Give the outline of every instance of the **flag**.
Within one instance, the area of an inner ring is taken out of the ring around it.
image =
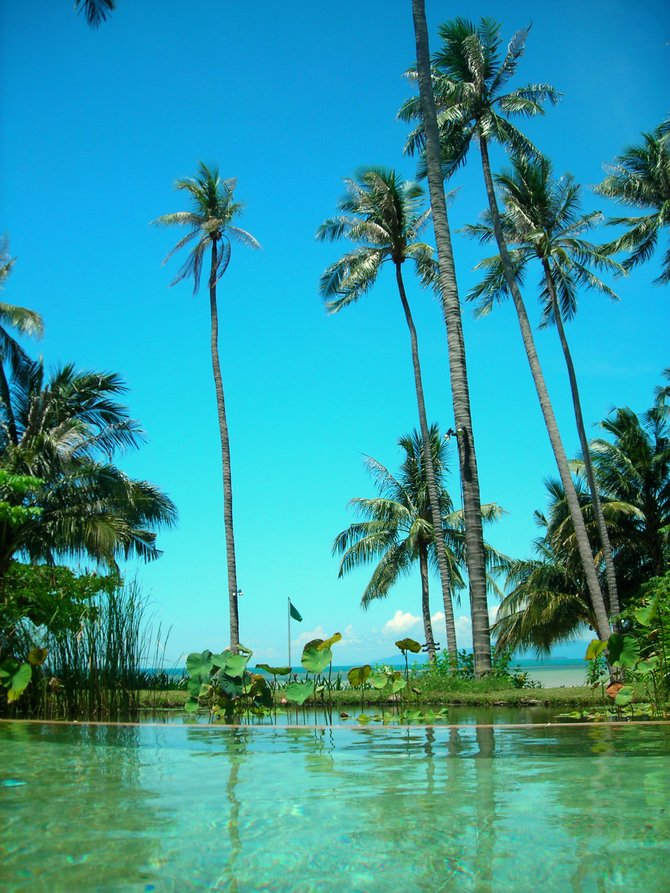
[[[301,622],[303,618],[299,612],[293,605],[289,598],[289,607],[290,617],[299,622]]]

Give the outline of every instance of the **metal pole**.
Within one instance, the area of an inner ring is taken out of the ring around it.
[[[290,596],[287,600],[288,602],[288,661],[289,669],[291,669],[291,644],[290,623],[291,619],[290,606]]]

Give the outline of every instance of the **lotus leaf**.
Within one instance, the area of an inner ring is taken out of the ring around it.
[[[300,705],[304,704],[307,699],[314,693],[314,684],[311,680],[303,683],[294,682],[287,684],[284,690],[284,695],[287,699]]]
[[[385,688],[388,682],[388,678],[386,674],[378,673],[370,676],[369,679],[370,683],[377,689],[381,690],[381,689]]]
[[[608,643],[594,638],[588,645],[585,656],[585,660],[595,660],[607,650]]]
[[[615,633],[610,636],[608,643],[608,653],[610,664],[624,668],[634,667],[639,659],[639,645],[636,639],[631,636]]]
[[[274,676],[288,676],[291,672],[292,667],[273,667],[265,663],[261,663],[256,665],[256,669],[260,669]]]
[[[395,642],[395,644],[403,653],[408,651],[416,654],[420,652],[422,647],[420,643],[410,638],[406,638]]]
[[[634,694],[634,690],[632,686],[623,686],[616,695],[614,702],[616,706],[623,707],[628,706],[633,699]]]
[[[370,665],[367,664],[359,667],[354,667],[348,671],[347,676],[349,682],[353,687],[357,687],[363,685],[371,675],[372,670]]]
[[[330,648],[334,644],[341,641],[342,637],[341,633],[337,632],[334,635],[327,639],[322,641],[320,645],[316,646],[318,650],[324,650]]]
[[[332,662],[332,652],[329,647],[323,648],[319,647],[324,644],[324,640],[316,639],[307,643],[304,648],[301,660],[302,666],[309,672],[316,674],[320,673]]]
[[[213,667],[212,654],[210,650],[206,650],[201,653],[192,653],[188,655],[186,662],[186,667],[187,673],[191,676],[208,676]]]
[[[243,676],[249,659],[249,654],[233,654],[232,652],[228,652],[224,666],[224,670],[227,675],[232,677],[239,678]]]
[[[12,702],[18,699],[30,682],[32,677],[32,666],[28,663],[23,663],[11,678],[11,684],[7,696],[8,702]]]
[[[33,666],[39,666],[43,665],[48,655],[48,649],[37,647],[30,651],[27,657],[29,663]]]
[[[199,708],[199,704],[197,699],[193,698],[188,698],[185,702],[184,706],[187,713],[191,713],[192,714],[197,712]]]
[[[395,679],[392,684],[391,688],[391,692],[396,693],[400,691],[405,688],[407,684],[406,680],[401,678],[402,679]]]

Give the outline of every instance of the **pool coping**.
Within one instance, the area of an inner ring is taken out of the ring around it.
[[[578,721],[531,723],[426,723],[404,724],[381,723],[321,724],[295,724],[268,725],[261,724],[195,723],[123,722],[91,721],[87,720],[80,721],[0,718],[0,725],[10,723],[62,726],[125,727],[198,730],[207,731],[227,729],[232,730],[254,730],[272,731],[288,729],[316,730],[349,729],[359,730],[400,729],[461,729],[465,728],[508,729],[540,729],[570,727],[579,727],[590,728],[609,727],[624,728],[634,726],[670,726],[670,720],[618,720],[587,722]]]

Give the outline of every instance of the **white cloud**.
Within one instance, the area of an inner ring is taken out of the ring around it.
[[[324,640],[328,637],[322,625],[320,625],[310,631],[302,632],[296,639],[292,640],[292,645],[301,645],[318,638]]]
[[[397,610],[392,619],[386,622],[382,629],[382,633],[386,635],[396,635],[406,632],[414,627],[420,622],[420,618],[408,612],[404,612]]]
[[[438,611],[431,616],[431,623],[434,624],[444,622],[444,614],[442,611]]]

